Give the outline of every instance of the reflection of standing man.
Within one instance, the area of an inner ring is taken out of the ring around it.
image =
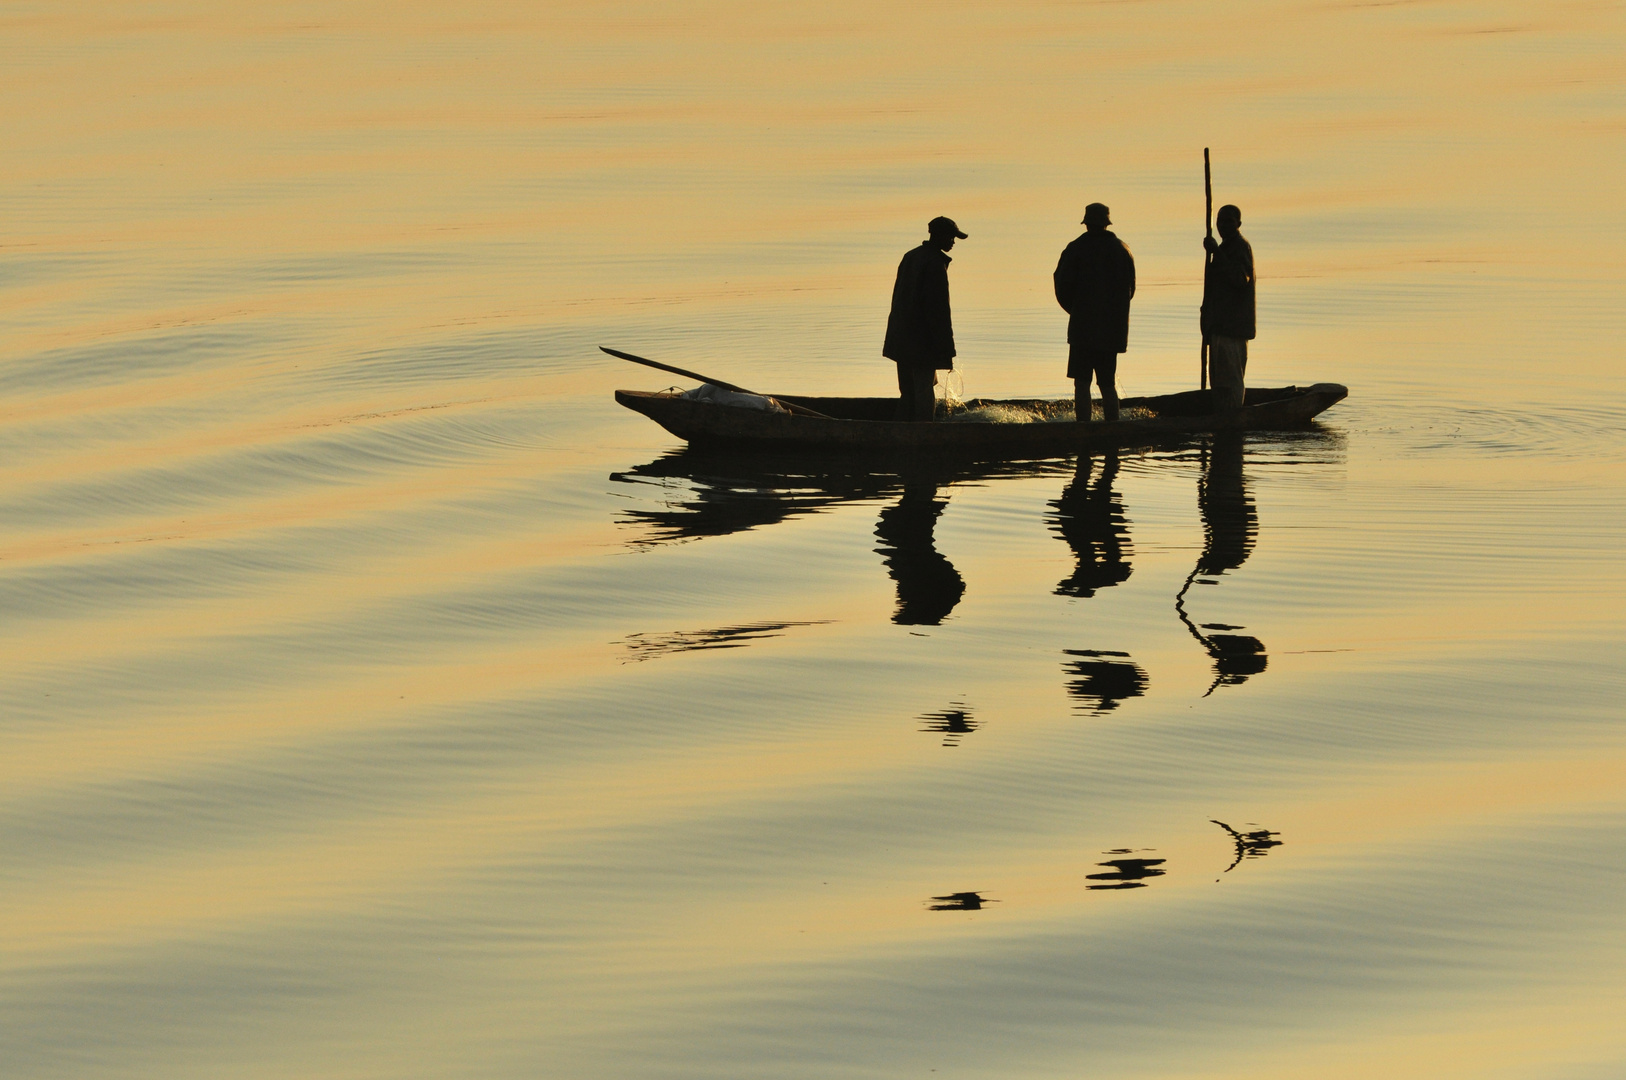
[[[1204,530],[1204,545],[1197,564],[1197,573],[1215,575],[1240,568],[1252,554],[1258,529],[1258,520],[1253,500],[1248,492],[1244,475],[1244,441],[1240,432],[1219,432],[1214,437],[1206,467],[1198,485],[1198,507]]]
[[[928,223],[929,238],[904,256],[898,269],[882,355],[897,362],[900,397],[898,420],[930,421],[934,405],[933,389],[936,370],[952,370],[955,353],[946,269],[951,260],[947,254],[957,239],[967,237],[951,219],[939,216]]]
[[[1216,411],[1239,409],[1244,403],[1244,385],[1248,341],[1256,337],[1255,302],[1255,272],[1252,248],[1239,232],[1240,208],[1230,204],[1220,207],[1215,222],[1223,242],[1205,236],[1203,243],[1212,256],[1206,268],[1200,327],[1209,348],[1209,361]]]
[[[1118,353],[1126,352],[1130,302],[1136,287],[1134,260],[1127,246],[1105,227],[1111,224],[1107,205],[1092,202],[1085,210],[1086,231],[1064,249],[1053,276],[1056,299],[1070,315],[1068,328],[1069,356],[1068,376],[1075,381],[1076,420],[1083,422],[1091,420],[1090,387],[1092,373],[1102,393],[1104,419],[1115,422],[1120,416],[1115,377]]]
[[[1097,590],[1119,584],[1131,576],[1129,526],[1121,499],[1113,488],[1120,466],[1116,453],[1109,451],[1104,457],[1100,476],[1092,483],[1092,458],[1087,454],[1079,454],[1074,477],[1057,500],[1050,504],[1054,511],[1049,520],[1050,528],[1064,539],[1075,553],[1076,567],[1072,575],[1057,585],[1054,594],[1083,598],[1092,597]]]
[[[1253,552],[1258,526],[1257,515],[1243,475],[1244,442],[1241,432],[1223,432],[1215,434],[1212,450],[1198,488],[1198,502],[1204,530],[1203,551],[1176,600],[1176,610],[1184,624],[1213,659],[1215,675],[1209,694],[1222,685],[1238,685],[1267,669],[1268,658],[1264,644],[1252,635],[1218,632],[1245,629],[1232,624],[1204,623],[1200,630],[1184,610],[1184,596],[1199,575],[1217,576],[1241,567]]]
[[[937,483],[928,476],[904,476],[904,492],[896,505],[882,510],[874,534],[886,545],[876,550],[882,555],[890,577],[896,582],[897,607],[891,621],[900,625],[937,625],[952,612],[965,592],[965,582],[949,560],[936,550],[933,536],[936,522],[947,502],[937,498]]]

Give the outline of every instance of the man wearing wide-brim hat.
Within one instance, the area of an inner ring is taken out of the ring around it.
[[[955,349],[950,308],[947,270],[954,241],[968,237],[950,218],[939,216],[928,222],[928,239],[907,253],[899,263],[882,355],[896,362],[900,395],[899,420],[930,421],[933,415],[936,371],[952,369]]]
[[[1120,417],[1116,382],[1117,357],[1127,349],[1130,302],[1137,288],[1133,256],[1120,239],[1105,227],[1112,223],[1108,207],[1100,202],[1087,205],[1083,221],[1087,231],[1065,247],[1053,276],[1056,299],[1070,317],[1068,328],[1069,356],[1068,376],[1074,380],[1076,419],[1081,422],[1091,421],[1090,386],[1093,377],[1101,389],[1104,420],[1115,421]]]

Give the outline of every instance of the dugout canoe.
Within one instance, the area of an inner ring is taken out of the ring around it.
[[[1147,445],[1172,438],[1215,431],[1284,430],[1300,428],[1348,395],[1346,386],[1322,382],[1314,385],[1247,389],[1243,409],[1214,413],[1211,390],[1196,390],[1168,395],[1122,399],[1122,409],[1139,418],[1081,424],[1071,421],[994,422],[942,419],[926,422],[895,421],[896,398],[853,398],[774,395],[776,400],[826,414],[822,417],[725,405],[687,398],[675,392],[615,391],[617,402],[646,416],[676,436],[698,446],[743,445],[784,448],[874,451],[933,451],[1036,456],[1071,453],[1082,448]],[[971,399],[962,405],[965,410],[1052,412],[1071,403],[1049,399]]]

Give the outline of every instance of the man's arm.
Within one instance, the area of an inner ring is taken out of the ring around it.
[[[953,357],[956,352],[954,345],[947,265],[945,261],[930,268],[930,284],[926,289],[928,327],[935,353],[939,356]]]
[[[917,273],[911,251],[900,262],[895,280],[882,355],[893,360],[907,360],[918,347],[915,328],[918,321],[915,298]]]
[[[1060,306],[1071,315],[1073,310],[1073,301],[1077,294],[1078,271],[1075,259],[1070,258],[1073,249],[1069,246],[1062,254],[1053,275],[1055,296]]]

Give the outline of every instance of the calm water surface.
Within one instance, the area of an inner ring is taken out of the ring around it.
[[[1626,1074],[1626,752],[1622,532],[1626,527],[1626,212],[1626,12],[1618,3],[1160,3],[883,6],[380,4],[6,4],[0,264],[0,1069],[7,1077],[1486,1077],[1594,1080]],[[892,369],[878,354],[894,265],[937,213],[967,229],[951,271],[967,393],[1065,395],[1064,322],[1048,278],[1087,201],[1108,202],[1143,279],[1119,382],[1129,395],[1195,384],[1204,145],[1214,147],[1216,198],[1240,204],[1262,275],[1253,383],[1344,381],[1353,392],[1312,431],[1000,465],[725,458],[691,452],[610,396],[671,381],[598,354],[609,343],[773,392],[887,393]]]

